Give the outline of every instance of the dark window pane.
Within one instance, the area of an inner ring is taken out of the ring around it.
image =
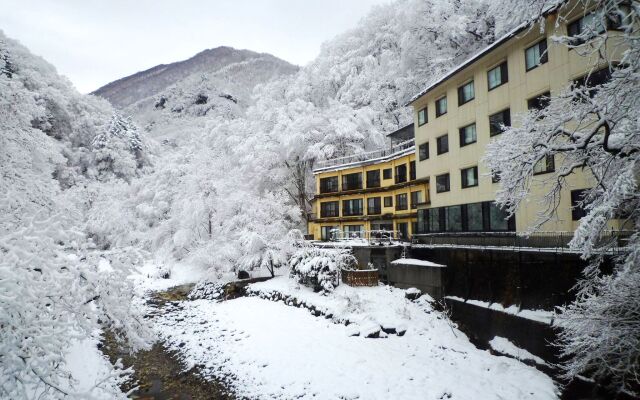
[[[508,224],[507,220],[508,214],[503,210],[498,207],[495,203],[491,203],[489,207],[490,213],[489,217],[490,225],[490,230],[495,231],[504,231],[508,230]]]
[[[408,208],[408,203],[407,194],[399,194],[397,195],[396,196],[396,210],[407,210]]]
[[[322,218],[331,217],[338,217],[339,215],[339,202],[337,201],[334,201],[330,202],[323,202],[320,204],[321,208],[321,214],[320,212]]]
[[[550,92],[546,92],[539,95],[537,96],[528,100],[527,103],[529,111],[530,110],[541,110],[545,108],[549,105],[550,99]]]
[[[407,181],[407,168],[406,164],[402,164],[395,167],[395,183],[402,183]]]
[[[459,129],[460,145],[462,147],[476,142],[477,138],[476,131],[476,127],[475,123],[470,125],[463,127]]]
[[[462,231],[462,221],[461,206],[451,206],[445,208],[447,216],[446,219],[446,231]]]
[[[510,113],[510,109],[507,109],[492,115],[489,117],[490,129],[490,136],[494,136],[499,134],[503,132],[502,124],[506,127],[511,125]]]
[[[362,189],[362,173],[353,173],[347,174],[342,176],[342,191],[355,190]]]
[[[461,170],[462,188],[474,187],[478,185],[478,172],[477,167],[472,167]]]
[[[391,179],[392,177],[392,169],[390,168],[383,170],[383,179]]]
[[[320,193],[327,193],[338,192],[338,178],[336,175],[335,177],[321,178],[320,181]]]
[[[474,86],[474,82],[472,81],[458,88],[458,105],[462,105],[474,99],[475,95]]]
[[[375,170],[371,171],[367,171],[366,173],[367,179],[367,188],[375,188],[380,187],[380,170]]]
[[[367,214],[370,215],[376,215],[381,214],[381,198],[379,197],[375,197],[373,198],[369,198],[367,201]]]
[[[587,189],[581,189],[579,190],[575,190],[571,191],[572,220],[577,221],[584,217],[587,213],[584,207],[584,198],[587,192]]]
[[[437,151],[438,155],[443,154],[449,151],[448,140],[448,135],[444,135],[437,138]]]
[[[425,160],[429,158],[429,143],[424,143],[419,146],[419,160],[421,161]]]
[[[467,226],[469,231],[482,231],[483,229],[482,203],[473,203],[467,205]]]
[[[438,117],[442,115],[447,113],[447,100],[446,96],[439,99],[435,101],[436,107],[436,117]]]
[[[415,161],[410,161],[409,166],[409,180],[415,180],[416,178],[416,170]]]
[[[385,196],[384,199],[384,207],[392,207],[393,205],[393,197],[391,196]]]
[[[555,171],[555,165],[554,156],[552,155],[547,155],[546,157],[537,162],[534,166],[534,171],[533,169],[534,174],[542,174],[551,172]]]
[[[488,84],[488,89],[491,90],[507,82],[508,82],[508,70],[507,63],[503,61],[503,63],[493,68],[487,72]]]
[[[530,47],[525,50],[525,58],[526,70],[528,71],[535,68],[540,65],[546,63],[548,60],[546,39],[545,39]]]
[[[363,199],[353,199],[351,200],[343,200],[343,216],[348,216],[363,215]]]
[[[425,124],[426,122],[427,124],[427,108],[424,108],[419,111],[418,112],[418,125],[420,126]]]
[[[437,193],[446,192],[450,190],[450,184],[449,173],[437,176],[436,177],[436,191]]]
[[[412,192],[411,193],[411,208],[413,209],[417,208],[417,205],[421,203],[422,203],[422,191],[414,191]]]

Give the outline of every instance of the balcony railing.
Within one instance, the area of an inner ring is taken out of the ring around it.
[[[415,143],[414,139],[410,139],[388,148],[342,157],[326,160],[319,161],[316,163],[315,170],[319,170],[328,168],[371,160],[380,159],[392,156],[414,147]]]
[[[417,234],[412,237],[414,244],[423,245],[429,247],[477,247],[481,248],[494,247],[520,249],[544,249],[562,252],[571,252],[569,243],[574,236],[574,232],[537,232],[527,236],[522,236],[514,232],[448,232],[442,233]],[[597,242],[597,247],[604,249],[608,252],[617,253],[626,243],[633,232],[629,231],[604,231]]]
[[[331,230],[331,236],[330,241],[334,241],[338,242],[345,241],[354,241],[361,240],[370,244],[374,244],[391,243],[395,241],[408,241],[410,238],[403,237],[400,231],[384,230],[365,230],[350,232],[345,232],[338,229]]]

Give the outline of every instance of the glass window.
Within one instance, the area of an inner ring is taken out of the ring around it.
[[[371,170],[373,171],[368,171],[366,172],[367,182],[367,188],[375,188],[380,187],[380,170]]]
[[[446,96],[436,100],[435,104],[436,108],[436,117],[438,117],[447,113],[447,98]]]
[[[344,226],[344,231],[345,237],[350,238],[362,238],[364,232],[363,225],[348,225]]]
[[[525,50],[525,56],[526,70],[528,71],[537,67],[542,64],[544,64],[548,61],[547,48],[547,43],[545,38],[543,40],[530,47]]]
[[[416,180],[416,170],[415,161],[410,161],[409,164],[409,180]]]
[[[363,199],[353,199],[349,200],[343,200],[343,216],[350,216],[363,215]]]
[[[391,196],[385,196],[384,199],[384,207],[392,207],[393,205],[393,197]]]
[[[320,212],[322,218],[333,217],[338,217],[339,215],[339,202],[337,201],[333,201],[329,202],[323,202],[320,204],[321,208],[321,214]]]
[[[402,183],[407,181],[407,168],[406,164],[402,164],[395,167],[395,183]]]
[[[550,99],[550,92],[546,92],[534,97],[527,100],[527,105],[529,110],[541,110],[545,108],[549,105]]]
[[[353,173],[349,174],[342,175],[342,191],[355,190],[362,189],[362,173]]]
[[[322,178],[320,180],[320,193],[327,193],[338,192],[338,178],[339,177],[335,176],[334,177]]]
[[[578,79],[574,80],[574,88],[585,89],[586,94],[591,98],[593,98],[597,92],[598,86],[607,83],[611,78],[611,72],[608,67],[600,70],[593,72]]]
[[[462,231],[462,219],[461,206],[451,206],[445,207],[446,213],[446,231]]]
[[[420,126],[425,124],[426,122],[427,124],[427,109],[426,107],[418,111],[418,125]]]
[[[474,83],[475,82],[471,81],[458,88],[458,105],[462,105],[474,99],[475,95],[474,88]]]
[[[571,44],[575,46],[585,43],[585,41],[602,33],[607,29],[601,16],[592,12],[569,24],[567,28],[568,32],[568,36],[572,37]]]
[[[376,215],[381,214],[381,198],[379,197],[375,197],[367,199],[367,214],[370,215]]]
[[[430,210],[429,208],[428,219],[428,223],[429,231],[432,232],[439,232],[443,229],[440,228],[440,208],[431,208]]]
[[[388,169],[383,169],[383,179],[392,179],[392,169],[390,168],[386,168]]]
[[[537,162],[534,166],[534,171],[533,169],[534,174],[542,174],[551,172],[555,171],[555,161],[553,155],[548,155],[542,159]]]
[[[467,204],[467,225],[469,231],[483,231],[483,222],[482,203],[473,203],[471,204]]]
[[[400,222],[398,223],[397,224],[397,228],[399,235],[399,239],[407,239],[408,237],[408,223],[404,222]]]
[[[477,142],[476,127],[475,123],[466,126],[459,129],[460,143],[461,147]]]
[[[503,126],[507,127],[511,126],[510,109],[507,109],[490,116],[489,115],[490,132],[490,136],[494,136],[502,133],[504,130]]]
[[[419,160],[421,161],[425,160],[429,158],[429,143],[424,143],[420,145],[419,146]]]
[[[584,206],[585,206],[584,202],[586,193],[587,193],[587,189],[580,189],[571,191],[571,206],[572,220],[577,221],[584,217],[587,213]]]
[[[507,63],[506,61],[488,71],[487,76],[488,74],[488,89],[491,90],[507,82],[508,82],[508,70]]]
[[[437,138],[437,153],[438,155],[446,153],[449,151],[448,140],[448,135],[444,135]]]
[[[463,188],[473,187],[478,185],[478,171],[477,166],[464,169],[461,170],[462,189]]]
[[[448,192],[450,189],[450,178],[448,173],[436,176],[436,191],[437,193]]]
[[[339,231],[339,227],[335,226],[322,226],[321,229],[321,240],[326,241],[334,239],[338,239],[335,236],[336,231]]]
[[[508,216],[507,212],[500,208],[493,202],[489,205],[489,214],[490,231],[504,231],[509,230],[508,222],[507,220]]]
[[[404,194],[400,194],[396,195],[396,210],[407,210],[408,208],[407,194],[405,192]]]
[[[417,205],[421,203],[422,203],[422,191],[414,191],[412,192],[411,193],[411,208],[413,209],[417,208]]]

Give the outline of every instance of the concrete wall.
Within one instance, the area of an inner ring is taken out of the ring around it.
[[[443,294],[443,277],[446,267],[431,267],[397,263],[389,264],[388,273],[388,283],[396,287],[403,288],[409,288],[414,287],[438,300],[442,298]]]

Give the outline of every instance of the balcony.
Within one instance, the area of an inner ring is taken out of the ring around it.
[[[415,142],[413,138],[390,147],[373,151],[342,157],[326,160],[318,161],[314,169],[315,172],[330,169],[339,166],[344,167],[352,164],[357,165],[357,164],[369,161],[385,161],[394,157],[410,153],[414,150]]]

